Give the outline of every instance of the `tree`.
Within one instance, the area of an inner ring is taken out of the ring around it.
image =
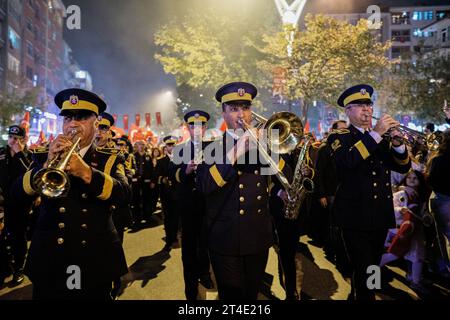
[[[343,21],[337,20],[327,16],[308,14],[305,19],[306,26],[305,30],[296,32],[292,45],[292,56],[287,55],[288,38],[285,32],[263,35],[264,46],[258,50],[265,56],[257,64],[262,73],[269,77],[265,77],[265,86],[271,86],[271,80],[270,74],[275,67],[287,69],[286,90],[285,94],[289,100],[303,99],[303,115],[306,119],[308,108],[314,100],[320,100],[335,105],[338,96],[346,87],[359,83],[376,83],[382,74],[388,71],[389,61],[384,54],[391,44],[378,42],[376,36],[368,27],[367,20],[360,20],[355,26]]]
[[[177,83],[179,96],[182,101],[187,102],[193,107],[202,108],[217,116],[222,112],[214,102],[214,94],[219,87],[227,82],[238,81],[245,81],[252,82],[258,87],[260,83],[259,71],[256,66],[258,52],[247,46],[247,37],[257,41],[261,32],[274,26],[273,19],[255,16],[251,19],[238,9],[233,16],[223,15],[220,11],[211,9],[201,14],[197,12],[190,12],[181,22],[173,21],[161,27],[155,34],[154,40],[161,50],[154,56],[162,65],[165,72],[174,76]],[[267,92],[261,95],[267,99]]]
[[[422,125],[426,122],[443,122],[444,118],[441,110],[445,100],[450,101],[450,57],[441,55],[437,52],[431,52],[414,56],[407,59],[402,59],[392,66],[392,70],[389,77],[384,80],[382,95],[387,112],[397,116],[407,115],[411,115],[423,121]]]
[[[0,127],[5,128],[13,124],[13,120],[12,120],[15,115],[23,115],[25,111],[26,107],[33,106],[37,106],[38,88],[27,87],[25,84],[25,80],[18,77],[10,73],[8,78],[10,83],[9,89],[5,89],[0,96]],[[15,122],[17,123],[17,119]]]

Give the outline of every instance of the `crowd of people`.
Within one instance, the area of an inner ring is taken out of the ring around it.
[[[407,277],[412,289],[421,294],[428,294],[428,288],[424,280],[424,267],[445,277],[449,276],[448,242],[450,238],[450,131],[435,134],[433,125],[427,125],[427,133],[408,139],[397,121],[385,114],[372,126],[374,89],[368,85],[352,86],[337,99],[350,121],[336,120],[322,141],[308,134],[302,135],[299,146],[281,154],[269,153],[276,174],[265,174],[268,159],[260,151],[261,130],[252,127],[252,103],[257,94],[256,86],[245,82],[233,82],[223,86],[215,93],[228,129],[222,137],[206,142],[204,137],[210,115],[203,110],[193,110],[183,116],[192,139],[179,143],[178,137],[168,136],[155,143],[138,139],[133,145],[127,136],[116,137],[112,129],[114,118],[106,112],[106,103],[94,93],[80,89],[67,89],[57,94],[55,101],[63,118],[63,133],[51,142],[31,149],[27,148],[25,130],[19,126],[9,127],[7,146],[0,151],[0,288],[8,276],[13,275],[13,285],[20,284],[26,274],[33,284],[33,299],[110,299],[116,297],[121,285],[121,279],[128,271],[123,246],[125,230],[139,231],[157,210],[161,209],[164,217],[165,251],[181,247],[186,300],[197,300],[199,283],[209,289],[217,287],[220,300],[257,299],[271,247],[275,246],[278,254],[280,278],[288,300],[299,300],[296,254],[300,236],[306,233],[317,246],[323,247],[327,257],[353,285],[349,299],[374,300],[376,292],[367,287],[367,268],[374,265],[382,267],[400,259],[408,261]],[[81,272],[80,282],[68,287],[68,268],[77,266]],[[299,209],[288,217],[285,210],[292,201],[298,201]],[[68,163],[57,173],[55,162],[61,163],[67,155]],[[450,110],[445,109],[446,120],[450,125]],[[293,181],[299,181],[302,188],[294,189]],[[76,144],[75,152],[66,152]]]

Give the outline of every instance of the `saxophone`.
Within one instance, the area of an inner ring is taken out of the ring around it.
[[[306,155],[309,149],[311,138],[312,137],[306,136],[302,147],[299,156],[295,169],[292,183],[290,185],[288,190],[286,190],[288,195],[288,200],[284,210],[284,216],[286,219],[293,220],[297,219],[299,212],[300,207],[303,202],[305,198],[307,193],[312,193],[314,188],[314,184],[312,179],[303,176],[301,170],[305,161]]]

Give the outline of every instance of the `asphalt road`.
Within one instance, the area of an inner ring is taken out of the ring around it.
[[[161,214],[155,213],[150,222],[146,223],[143,228],[137,231],[129,231],[125,233],[124,247],[130,271],[122,280],[122,288],[118,300],[185,300],[180,248],[173,249],[168,253],[162,250],[164,246],[164,233]],[[346,300],[350,291],[350,285],[326,258],[322,249],[313,245],[309,238],[303,236],[300,240],[297,256],[297,265],[299,272],[299,286],[301,285],[302,299]],[[377,299],[384,300],[400,299],[405,300],[416,300],[421,298],[409,287],[405,279],[405,272],[399,265],[383,269],[383,283],[381,292],[377,295]],[[279,281],[276,252],[271,248],[265,276],[263,289],[258,299],[284,299],[285,295]],[[26,300],[31,299],[31,284],[27,278],[21,285],[12,288],[8,282],[12,279],[7,279],[6,287],[0,290],[0,300]],[[441,279],[437,281],[428,281],[432,293],[424,298],[450,299],[450,279]],[[217,290],[207,290],[200,285],[200,299],[212,300],[217,298]]]

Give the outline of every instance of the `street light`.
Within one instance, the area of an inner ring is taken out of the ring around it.
[[[287,54],[288,58],[291,58],[293,53],[293,42],[295,38],[295,33],[297,29],[298,22],[302,12],[307,0],[296,0],[288,6],[286,0],[274,0],[278,11],[280,15],[283,24],[283,28],[288,42],[287,48]],[[291,112],[291,101],[289,98],[289,112]],[[293,72],[293,70],[290,71]]]

